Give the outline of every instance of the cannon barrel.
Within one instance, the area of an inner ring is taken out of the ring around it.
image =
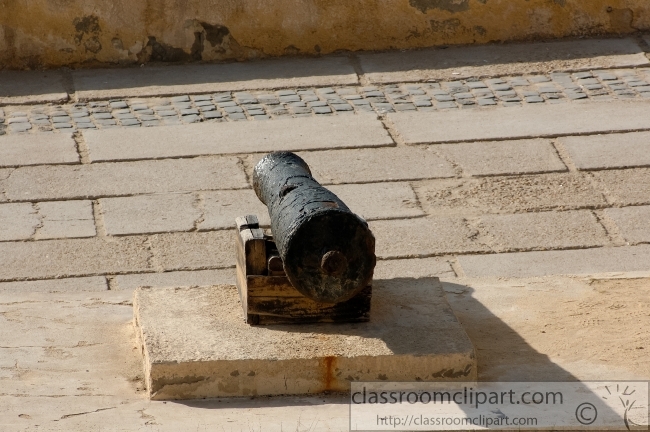
[[[305,296],[322,303],[336,303],[350,299],[371,282],[375,264],[375,239],[365,220],[356,215],[334,194],[319,184],[312,176],[309,167],[303,159],[290,152],[275,152],[266,156],[254,167],[253,186],[258,197],[268,208],[273,236],[287,276],[294,287]]]

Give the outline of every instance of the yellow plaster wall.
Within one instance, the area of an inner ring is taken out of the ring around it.
[[[91,66],[106,63],[240,59],[298,54],[315,55],[344,50],[376,50],[553,38],[601,34],[625,34],[650,29],[650,0],[109,0],[0,0],[0,68],[16,68],[20,69],[63,66]]]

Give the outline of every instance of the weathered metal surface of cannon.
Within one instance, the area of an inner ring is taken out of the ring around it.
[[[333,304],[349,300],[369,286],[376,261],[374,237],[365,221],[355,214],[334,194],[322,186],[313,178],[306,162],[291,152],[275,152],[264,157],[255,167],[253,175],[253,186],[258,197],[268,208],[274,240],[287,277],[297,291],[316,302]]]

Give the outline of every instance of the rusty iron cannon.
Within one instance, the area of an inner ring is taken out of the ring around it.
[[[267,206],[271,222],[271,235],[265,235],[260,228],[256,217],[252,215],[237,219],[238,287],[248,321],[252,323],[275,322],[363,321],[368,319],[371,293],[371,282],[376,261],[374,237],[365,220],[356,215],[334,194],[319,184],[312,176],[309,167],[304,160],[291,152],[275,152],[266,156],[256,165],[253,175],[253,187],[259,199]]]

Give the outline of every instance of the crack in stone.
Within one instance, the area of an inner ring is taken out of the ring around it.
[[[77,416],[85,415],[99,412],[109,410],[115,409],[118,407],[109,407],[107,408],[102,408],[91,411],[63,415],[60,419],[53,421],[58,421]]]
[[[80,305],[83,307],[90,308],[102,305],[117,306],[125,306],[132,307],[133,303],[129,300],[125,300],[120,302],[98,301],[100,300],[89,303],[84,303]]]
[[[601,210],[592,210],[591,212],[596,219],[599,225],[603,228],[606,235],[609,241],[615,246],[623,246],[627,244],[624,238],[621,234],[616,224],[612,221],[610,221],[606,214]]]
[[[160,263],[160,261],[157,256],[155,248],[151,240],[151,237],[147,237],[144,243],[144,247],[145,246],[150,255],[147,259],[147,266],[156,272],[163,272],[164,270],[163,266]]]
[[[32,233],[29,238],[33,240],[35,240],[39,231],[43,228],[45,220],[45,216],[40,212],[40,208],[38,203],[33,203],[32,206],[35,212],[39,219],[39,223],[34,227],[34,231]]]
[[[249,185],[251,188],[253,185],[251,175],[253,168],[248,157],[243,157],[237,156],[238,162],[237,161],[237,166],[241,168],[244,174],[246,181]]]
[[[0,349],[10,349],[31,348],[44,348],[42,349],[51,348],[68,349],[81,348],[99,345],[104,345],[101,343],[80,343],[85,341],[80,341],[77,345],[71,346],[52,346],[50,345],[46,346],[34,345],[4,346],[0,346]],[[0,368],[1,369],[14,369],[18,366],[10,368]]]
[[[195,193],[195,199],[192,204],[194,208],[199,211],[199,215],[197,219],[193,223],[193,227],[192,231],[199,231],[200,225],[205,219],[205,199],[202,193]]]
[[[436,146],[428,146],[426,150],[430,151],[437,156],[451,165],[453,169],[456,176],[461,178],[463,177],[467,178],[472,177],[468,175],[464,175],[461,165],[459,164],[449,155],[436,149]]]
[[[0,178],[0,182],[4,183],[0,183],[0,187],[1,185],[2,187],[0,190],[0,194],[4,201],[10,201],[8,194],[7,196],[6,186],[5,182],[9,180],[9,179],[14,173],[17,169],[18,168],[7,169],[7,174],[5,178]],[[0,170],[0,174],[1,174],[6,170]]]
[[[40,303],[44,303],[45,301],[26,300],[24,301],[8,302],[4,303],[0,303],[0,306],[6,306],[20,304]]]
[[[493,253],[496,252],[495,248],[491,246],[489,239],[491,237],[487,231],[482,229],[482,223],[480,218],[462,218],[463,223],[467,229],[471,232],[469,239],[486,248]]]

